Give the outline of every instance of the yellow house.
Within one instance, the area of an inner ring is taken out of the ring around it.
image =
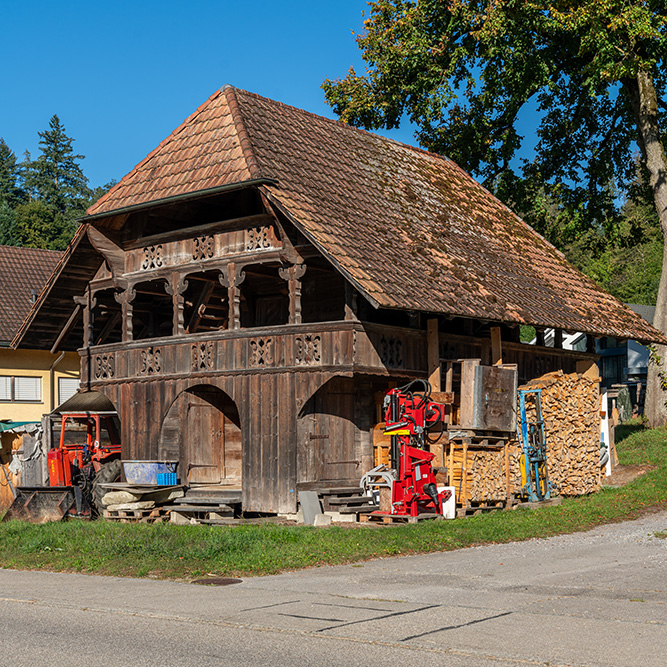
[[[10,343],[62,256],[60,252],[37,249],[6,246],[0,246],[0,420],[16,422],[40,422],[43,414],[48,413],[74,393],[78,387],[80,362],[77,352],[59,352],[51,353],[49,349],[39,350],[15,350],[10,348]]]

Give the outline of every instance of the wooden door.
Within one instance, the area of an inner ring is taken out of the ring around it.
[[[359,458],[357,454],[356,439],[358,429],[355,422],[357,397],[352,380],[345,378],[333,378],[310,399],[300,420],[299,432],[300,444],[298,477],[300,482],[320,481],[324,482],[347,481],[357,479],[361,476]]]
[[[238,413],[234,403],[226,394],[214,386],[200,385],[180,394],[164,417],[160,433],[158,457],[167,460],[178,459],[178,476],[181,483],[218,484],[240,487],[242,476],[242,452],[241,433]]]
[[[188,483],[196,483],[219,484],[224,477],[225,427],[225,417],[223,412],[214,404],[203,395],[186,394],[186,399],[183,406],[185,412],[184,419],[180,422],[184,425],[181,443],[181,464],[186,466]]]

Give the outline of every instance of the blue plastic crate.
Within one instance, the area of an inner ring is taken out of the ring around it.
[[[157,479],[157,474],[176,474],[177,461],[135,461],[123,461],[123,467],[126,480],[129,484],[140,485],[155,485],[160,484]]]
[[[177,478],[176,473],[171,472],[167,473],[156,473],[156,481],[157,485],[162,486],[172,486],[177,484]]]

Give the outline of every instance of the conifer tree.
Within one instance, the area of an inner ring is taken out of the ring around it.
[[[11,150],[2,137],[0,137],[0,201],[2,201],[11,208],[17,205],[25,199],[25,194],[20,186],[21,170],[16,158],[15,153]]]
[[[58,116],[54,114],[50,120],[48,130],[38,133],[40,137],[39,145],[41,153],[36,160],[27,162],[26,169],[25,184],[31,199],[37,199],[64,214],[73,209],[80,213],[89,196],[87,181],[79,163],[85,156],[75,153],[72,146],[74,139],[68,136]]]

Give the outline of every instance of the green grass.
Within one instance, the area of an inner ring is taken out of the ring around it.
[[[601,524],[634,518],[650,509],[667,506],[667,429],[646,429],[640,423],[619,428],[617,448],[621,464],[650,464],[655,468],[623,488],[605,489],[589,496],[567,499],[559,506],[494,513],[465,519],[376,528],[351,528],[333,527],[322,529],[302,526],[250,525],[227,527],[123,524],[101,521],[87,523],[74,521],[36,525],[13,521],[0,524],[0,566],[6,568],[53,570],[139,577],[190,579],[212,574],[220,576],[242,576],[267,574],[326,564],[337,564],[395,555],[450,550],[474,545],[515,541],[583,530]]]

